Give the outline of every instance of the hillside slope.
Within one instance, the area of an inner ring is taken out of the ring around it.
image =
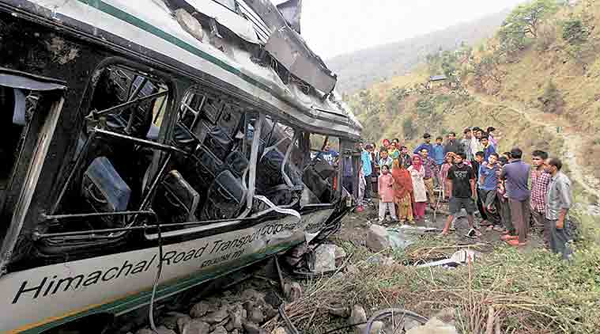
[[[363,89],[377,82],[408,73],[418,64],[424,60],[425,56],[440,49],[449,50],[455,49],[463,43],[472,44],[484,38],[491,37],[495,31],[501,24],[510,11],[506,10],[474,21],[453,26],[446,29],[392,44],[384,45],[355,52],[350,54],[342,55],[326,60],[328,67],[338,74],[339,79],[337,89],[344,93],[352,93],[358,90]]]
[[[600,164],[600,99],[600,57],[597,51],[600,45],[600,5],[597,1],[583,0],[574,7],[562,6],[554,8],[539,27],[538,36],[525,39],[518,49],[504,52],[501,31],[476,50],[465,48],[458,51],[429,55],[429,62],[408,75],[399,77],[374,85],[351,96],[349,102],[365,127],[365,138],[378,140],[384,137],[400,137],[415,143],[424,131],[440,135],[453,131],[460,134],[466,126],[494,126],[502,132],[501,148],[506,149],[518,145],[531,150],[538,148],[571,157],[589,173],[600,180],[600,170],[586,167]],[[429,74],[446,72],[454,83],[452,90],[446,86],[430,89],[424,87]],[[575,26],[586,37],[576,43],[570,42],[566,27]],[[564,146],[565,140],[569,140],[578,147]],[[591,182],[581,180],[585,185]],[[562,152],[567,147],[570,152]]]

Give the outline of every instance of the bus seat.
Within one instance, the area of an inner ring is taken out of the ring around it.
[[[246,157],[242,152],[238,151],[234,151],[229,154],[225,159],[225,168],[233,173],[236,177],[241,178],[243,175],[244,171],[248,168],[249,162]]]
[[[230,171],[226,170],[221,172],[216,178],[209,189],[207,199],[202,211],[201,219],[204,220],[230,219],[238,216],[242,210],[244,205],[245,191],[241,183],[241,180],[235,177]]]
[[[177,170],[172,170],[166,176],[158,188],[154,202],[154,207],[158,215],[163,221],[176,223],[196,221],[196,212],[200,199],[200,195],[183,177]]]
[[[103,156],[94,159],[84,173],[81,188],[81,195],[85,202],[96,212],[115,212],[126,211],[129,204],[131,194],[131,190],[127,184],[121,177],[107,157]],[[101,220],[107,225],[102,227],[113,227],[118,226],[121,220],[115,217],[103,217]]]

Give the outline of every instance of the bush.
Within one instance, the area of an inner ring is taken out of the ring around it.
[[[543,104],[542,108],[544,112],[560,114],[563,111],[565,102],[560,91],[550,79],[544,88],[544,93],[537,99]]]
[[[567,42],[572,45],[584,43],[588,39],[589,33],[583,22],[577,18],[572,18],[561,23],[562,29],[562,38]]]

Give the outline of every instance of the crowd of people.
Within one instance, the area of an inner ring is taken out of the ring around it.
[[[397,139],[389,140],[385,139],[379,147],[374,143],[360,145],[361,155],[361,166],[359,170],[358,211],[363,211],[366,204],[373,203],[372,198],[378,199],[379,220],[384,221],[388,215],[392,221],[409,224],[424,220],[427,206],[434,210],[443,202],[448,202],[449,214],[442,232],[444,236],[453,231],[455,218],[464,210],[470,227],[468,236],[480,236],[483,230],[501,232],[501,239],[514,247],[528,244],[531,227],[543,229],[544,242],[547,248],[568,258],[571,252],[568,246],[568,213],[572,203],[571,181],[561,172],[562,162],[557,158],[549,158],[547,152],[536,150],[531,153],[532,166],[524,161],[522,149],[514,148],[507,152],[498,153],[498,138],[494,134],[494,127],[483,129],[476,127],[464,129],[462,139],[457,139],[453,131],[444,138],[438,136],[433,144],[429,133],[424,134],[422,143],[411,151]],[[345,174],[344,184],[346,188],[352,187],[351,174]],[[475,223],[474,214],[478,210],[481,220]]]

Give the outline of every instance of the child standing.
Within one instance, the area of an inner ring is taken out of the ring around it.
[[[397,217],[394,202],[394,193],[393,186],[394,180],[392,176],[389,172],[389,167],[385,164],[381,166],[381,175],[378,180],[379,199],[379,221],[383,222],[387,211],[389,211],[393,221],[397,221]]]

